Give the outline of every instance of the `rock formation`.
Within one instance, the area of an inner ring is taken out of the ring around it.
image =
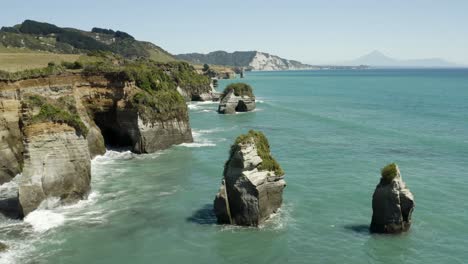
[[[235,83],[227,86],[220,100],[220,103],[218,108],[218,112],[222,114],[233,114],[237,112],[246,112],[254,110],[256,106],[255,100],[255,96],[253,94],[252,89],[249,85],[242,83]]]
[[[23,177],[19,187],[19,201],[21,205],[23,214],[26,215],[38,207],[42,201],[49,197],[60,197],[63,202],[67,203],[82,199],[86,196],[90,188],[90,181],[91,177],[90,166],[90,156],[86,138],[76,133],[75,129],[65,124],[45,123],[40,123],[27,126],[25,129],[25,148]]]
[[[263,133],[251,130],[248,134],[239,136],[231,148],[230,156],[225,165],[223,181],[219,191],[214,201],[214,209],[219,224],[232,224],[246,226],[257,226],[261,224],[280,208],[282,203],[282,194],[286,184],[283,178],[284,173],[279,165],[270,154],[269,144]]]
[[[397,233],[409,230],[411,223],[411,218],[415,205],[413,195],[402,180],[398,166],[393,162],[382,169],[382,176],[379,183],[374,191],[372,203],[373,213],[370,229],[371,232],[380,233]]]
[[[137,153],[149,153],[166,148],[172,145],[193,141],[188,118],[188,111],[185,103],[179,95],[176,96],[169,91],[159,92],[169,98],[165,109],[155,108],[151,96],[158,96],[158,92],[148,94],[133,83],[109,76],[97,75],[84,75],[77,73],[64,74],[13,81],[0,81],[0,168],[0,183],[6,182],[22,171],[23,175],[19,185],[19,199],[23,215],[27,214],[38,207],[43,200],[49,197],[60,197],[63,202],[73,202],[86,196],[90,186],[90,158],[105,152],[105,146],[128,148]]]
[[[184,98],[187,102],[194,101],[215,101],[219,100],[219,93],[215,90],[214,85],[212,82],[210,85],[206,85],[194,88],[185,88],[177,87],[177,92],[184,97]]]
[[[21,131],[19,125],[19,116],[20,102],[14,98],[16,94],[13,90],[11,93],[11,99],[5,98],[0,98],[0,165],[0,185],[9,181],[19,173],[21,172],[22,165],[22,159],[23,145]]]
[[[0,253],[5,251],[8,250],[8,246],[5,244],[1,242],[0,243]]]

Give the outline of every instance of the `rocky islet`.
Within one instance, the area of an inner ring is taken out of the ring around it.
[[[281,207],[283,199],[283,191],[286,185],[284,178],[284,173],[280,166],[271,155],[268,140],[262,132],[250,130],[247,134],[239,136],[231,148],[228,160],[225,165],[221,187],[214,201],[214,210],[219,224],[231,224],[245,226],[259,226]]]

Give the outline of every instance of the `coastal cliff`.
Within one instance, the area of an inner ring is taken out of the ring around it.
[[[290,70],[301,70],[314,68],[314,66],[304,64],[298,61],[285,59],[280,57],[263,52],[255,51],[238,51],[231,53],[223,51],[216,51],[206,54],[196,53],[182,54],[176,55],[176,58],[198,64],[204,64],[219,65],[244,68],[248,70],[261,71]]]
[[[86,197],[90,187],[91,170],[90,159],[105,152],[106,146],[110,147],[127,148],[136,153],[149,153],[164,149],[176,144],[193,141],[185,100],[173,88],[165,88],[150,90],[140,87],[138,81],[124,76],[120,72],[97,74],[86,72],[64,72],[47,76],[0,81],[0,135],[2,139],[0,146],[0,184],[9,181],[17,174],[22,172],[23,176],[19,185],[19,198],[22,214],[26,215],[38,207],[42,201],[49,197],[59,197],[65,204]]]

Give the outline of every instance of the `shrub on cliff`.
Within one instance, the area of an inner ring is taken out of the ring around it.
[[[122,71],[124,76],[130,81],[134,81],[137,86],[142,89],[149,92],[154,91],[169,89],[176,89],[176,83],[172,79],[170,75],[165,72],[161,68],[147,63],[136,62],[125,65]]]
[[[64,123],[72,127],[79,133],[85,136],[87,135],[88,131],[87,127],[85,126],[77,112],[74,98],[71,96],[65,96],[55,100],[38,95],[29,95],[25,97],[24,103],[32,109],[39,108],[39,113],[31,116],[29,121],[31,124],[45,122]]]
[[[259,166],[259,170],[270,171],[274,171],[276,176],[280,176],[284,175],[284,171],[275,159],[271,156],[270,147],[268,140],[264,134],[260,131],[250,130],[247,134],[243,134],[237,137],[234,144],[231,148],[230,155],[234,155],[235,152],[239,150],[240,146],[239,145],[248,143],[253,142],[257,149],[258,154],[262,160],[262,162]]]
[[[185,62],[177,62],[159,63],[152,61],[145,62],[153,67],[157,67],[167,74],[172,77],[171,79],[175,82],[176,86],[180,86],[187,90],[198,91],[209,92],[210,88],[210,78],[206,76],[197,73],[193,66]]]
[[[381,169],[381,174],[382,178],[389,182],[393,180],[398,174],[398,168],[396,163],[392,163],[387,165]]]
[[[91,32],[96,33],[107,34],[111,35],[115,34],[115,31],[111,29],[107,29],[95,27],[93,27],[91,31]]]
[[[142,91],[135,94],[132,99],[132,103],[137,107],[142,118],[146,122],[165,121],[173,119],[182,120],[186,121],[188,117],[187,112],[187,107],[184,98],[175,90],[164,89],[152,92]]]
[[[74,47],[78,49],[87,50],[101,50],[103,51],[110,50],[109,46],[96,40],[93,38],[76,31],[63,31],[57,35],[56,40],[59,42],[61,42],[69,44]]]
[[[245,83],[233,83],[229,85],[224,89],[222,97],[225,97],[229,92],[234,91],[234,94],[237,96],[246,96],[253,97],[253,91],[251,86]]]
[[[47,67],[34,69],[30,69],[16,72],[12,72],[0,71],[0,81],[16,81],[33,78],[45,77],[62,73],[65,71],[64,67],[57,65],[53,64],[49,64]]]
[[[63,32],[63,29],[58,27],[55,25],[47,23],[39,22],[31,20],[25,20],[21,25],[18,30],[22,33],[32,34],[45,35],[56,33],[60,33]]]
[[[72,62],[62,61],[61,64],[64,68],[74,70],[82,69],[83,68],[83,64],[82,63],[78,61]]]

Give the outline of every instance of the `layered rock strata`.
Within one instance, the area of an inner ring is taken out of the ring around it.
[[[185,103],[180,108],[163,111],[136,102],[135,95],[146,93],[131,82],[100,76],[86,76],[79,74],[68,73],[60,75],[10,82],[0,82],[0,175],[0,183],[7,182],[17,174],[23,172],[23,176],[19,187],[19,201],[24,215],[37,208],[42,201],[49,197],[59,197],[64,202],[72,202],[85,197],[90,187],[90,159],[105,152],[106,146],[127,148],[137,153],[151,153],[176,144],[193,141]],[[31,102],[40,103],[40,106],[32,107]]]

